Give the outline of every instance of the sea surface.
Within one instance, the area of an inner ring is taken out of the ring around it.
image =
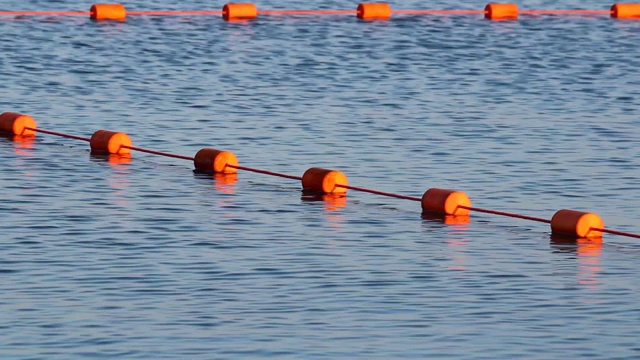
[[[130,160],[91,155],[85,142],[40,133],[34,141],[21,142],[0,137],[0,358],[5,359],[427,359],[640,359],[640,244],[637,239],[606,234],[602,244],[552,238],[548,224],[473,212],[468,222],[450,223],[423,217],[417,202],[352,191],[343,199],[320,199],[302,195],[300,182],[241,170],[236,177],[195,174],[189,161],[134,152]],[[86,137],[100,129],[128,132],[135,146],[187,156],[206,146],[234,152],[241,165],[298,176],[313,166],[344,171],[351,185],[416,197],[433,187],[465,191],[477,207],[548,219],[561,208],[599,213],[609,229],[640,233],[640,21],[621,21],[602,16],[523,16],[517,21],[490,22],[478,16],[394,16],[388,21],[359,21],[351,15],[301,16],[261,16],[253,21],[228,23],[217,16],[130,16],[126,22],[94,22],[83,16],[0,16],[0,111],[23,112],[36,118],[39,128]],[[178,2],[126,1],[128,10],[219,10],[225,2],[186,0]],[[3,0],[0,10],[88,10],[91,3],[67,0],[49,1]],[[273,0],[256,3],[260,9],[355,9],[358,2]],[[611,4],[593,0],[518,1],[520,9],[608,9]],[[391,1],[395,9],[483,9],[486,1],[464,1]]]

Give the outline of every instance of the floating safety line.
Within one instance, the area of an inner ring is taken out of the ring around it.
[[[24,134],[32,136],[37,132],[67,138],[89,142],[92,150],[104,151],[113,154],[127,154],[132,150],[167,157],[193,161],[196,169],[207,170],[222,173],[231,173],[237,170],[242,170],[301,181],[304,189],[310,189],[330,194],[343,195],[346,189],[389,197],[421,202],[423,212],[435,212],[442,215],[465,216],[472,211],[551,224],[552,233],[567,235],[580,238],[584,237],[599,241],[604,233],[640,239],[640,234],[607,229],[599,216],[593,213],[565,209],[557,211],[551,220],[542,218],[495,210],[473,207],[467,195],[463,192],[434,188],[427,190],[421,198],[408,196],[349,185],[345,176],[340,171],[317,168],[309,168],[302,177],[238,165],[235,156],[229,152],[206,148],[199,151],[195,157],[185,156],[133,146],[127,134],[98,129],[90,138],[37,128],[35,121],[30,116],[17,113],[1,113],[0,118],[0,131],[20,136]]]
[[[609,15],[614,18],[640,18],[640,3],[615,3],[608,10],[576,9],[528,9],[520,10],[516,3],[500,3],[494,2],[487,4],[484,9],[392,9],[388,3],[376,2],[360,3],[355,10],[337,9],[276,9],[268,10],[258,9],[256,4],[244,2],[242,3],[228,3],[220,10],[149,10],[127,11],[124,5],[117,3],[108,3],[92,4],[90,11],[0,11],[0,16],[88,16],[97,20],[125,20],[127,16],[176,16],[199,15],[221,15],[227,20],[251,19],[261,15],[355,15],[359,18],[372,20],[377,19],[388,19],[393,15],[484,15],[485,19],[500,20],[517,19],[519,15]]]
[[[202,15],[222,15],[222,10],[149,10],[133,11],[127,10],[126,16],[179,16]],[[272,10],[258,10],[257,15],[352,15],[356,14],[356,10],[323,10],[307,9],[303,10],[285,9],[276,9]],[[482,15],[486,13],[486,10],[460,9],[444,9],[446,10],[430,9],[415,10],[409,9],[394,9],[391,14],[406,15]],[[530,10],[519,10],[519,14],[530,15],[610,15],[611,10],[565,9],[532,9]],[[0,11],[0,16],[89,16],[91,12],[85,11],[26,11],[16,10],[14,11]]]

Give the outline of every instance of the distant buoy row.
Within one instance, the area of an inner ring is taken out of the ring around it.
[[[164,11],[127,11],[123,4],[115,3],[101,3],[92,5],[89,12],[77,11],[0,11],[0,15],[28,16],[43,15],[89,15],[91,19],[125,21],[128,15],[151,15],[155,16],[172,15],[220,15],[227,21],[254,19],[260,15],[356,15],[358,19],[369,20],[383,20],[390,19],[393,14],[418,15],[454,15],[479,14],[490,20],[515,20],[520,15],[608,15],[612,18],[627,19],[640,19],[640,3],[616,3],[608,10],[582,10],[578,9],[564,10],[519,10],[515,3],[490,3],[482,10],[409,10],[403,9],[393,10],[388,3],[360,3],[355,10],[259,10],[254,3],[226,3],[221,10],[186,10]]]
[[[13,137],[33,137],[39,132],[89,142],[92,153],[98,153],[122,156],[129,156],[132,150],[192,161],[196,170],[219,174],[235,174],[239,170],[243,170],[302,181],[301,183],[303,190],[317,193],[344,196],[348,189],[420,202],[423,214],[435,214],[442,217],[468,218],[470,212],[474,211],[546,223],[550,224],[552,234],[569,236],[575,238],[582,238],[600,242],[604,233],[610,233],[629,237],[640,238],[638,234],[629,233],[605,229],[603,220],[596,213],[564,209],[557,211],[550,220],[517,214],[473,207],[467,194],[460,191],[436,188],[428,189],[420,198],[389,193],[349,185],[346,175],[341,171],[316,167],[308,168],[301,177],[247,167],[239,165],[236,155],[231,152],[210,148],[202,148],[192,157],[178,155],[135,147],[127,133],[104,130],[98,130],[89,138],[66,134],[37,128],[36,122],[31,116],[12,112],[0,113],[0,133]]]

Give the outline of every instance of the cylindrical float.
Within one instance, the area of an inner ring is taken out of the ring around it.
[[[126,11],[125,7],[121,4],[94,4],[90,9],[90,18],[97,20],[126,20]]]
[[[348,192],[346,188],[338,186],[336,185],[348,185],[347,177],[340,171],[321,168],[310,168],[303,174],[302,181],[302,187],[306,190],[312,190],[327,194],[340,194]]]
[[[223,6],[222,15],[225,20],[244,19],[252,19],[257,17],[257,8],[255,4],[251,3],[228,3]]]
[[[37,125],[34,119],[30,116],[24,114],[9,112],[5,112],[0,115],[0,132],[20,136],[35,136],[35,131],[30,129],[36,129]]]
[[[489,3],[485,8],[485,19],[494,20],[514,20],[518,18],[518,8],[516,4],[512,3]]]
[[[238,162],[237,158],[233,153],[210,148],[203,148],[197,152],[194,158],[194,165],[197,170],[216,173],[228,174],[237,173],[237,168],[228,166],[228,165],[237,166]]]
[[[387,3],[360,3],[357,8],[357,17],[360,19],[389,19],[391,16],[391,6]]]
[[[640,3],[615,3],[611,8],[611,18],[640,18]]]
[[[131,149],[127,147],[132,146],[132,141],[126,133],[103,130],[98,130],[91,136],[90,143],[91,151],[95,153],[105,153],[122,155],[131,153]]]
[[[423,194],[421,201],[422,210],[428,212],[432,212],[449,215],[464,216],[469,215],[469,209],[462,207],[471,207],[471,202],[468,196],[464,192],[437,188],[431,188]]]
[[[573,210],[563,209],[555,213],[551,220],[551,229],[553,234],[561,234],[581,238],[602,238],[602,232],[593,229],[604,229],[604,221],[596,214],[588,212],[582,212]]]

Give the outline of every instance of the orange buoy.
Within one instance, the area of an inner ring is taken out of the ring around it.
[[[223,6],[222,15],[225,20],[244,19],[252,19],[257,17],[257,6],[251,3],[228,3]]]
[[[97,20],[126,20],[126,11],[125,7],[121,4],[93,4],[90,9],[90,18]]]
[[[357,8],[357,17],[361,19],[389,19],[391,16],[391,6],[387,3],[360,3]]]
[[[611,18],[640,18],[640,3],[615,3],[611,8]]]
[[[103,130],[98,130],[91,136],[90,143],[91,151],[97,153],[103,153],[123,155],[123,154],[131,154],[131,149],[125,146],[132,146],[132,141],[126,133]]]
[[[471,202],[468,196],[463,192],[444,189],[432,188],[424,193],[421,200],[422,209],[423,211],[440,213],[449,215],[464,216],[469,214],[469,210],[460,206],[471,207]]]
[[[228,166],[229,165],[237,166],[238,162],[237,158],[233,153],[210,148],[203,148],[197,152],[194,158],[194,165],[197,170],[216,173],[230,174],[238,172],[236,168]]]
[[[338,185],[348,185],[347,177],[340,171],[321,168],[310,168],[303,174],[302,183],[303,190],[312,190],[327,194],[339,194],[348,192],[346,188],[337,186]]]
[[[485,8],[485,19],[494,20],[514,20],[518,18],[518,8],[516,4],[512,3],[489,3]]]
[[[593,213],[576,211],[574,210],[563,209],[555,213],[551,220],[551,228],[553,234],[562,234],[582,238],[602,238],[602,231],[591,230],[595,228],[600,229],[604,229],[604,222],[599,216]]]
[[[30,129],[36,129],[37,125],[34,119],[30,116],[22,114],[10,112],[5,112],[0,115],[0,132],[21,136],[35,136],[35,131]]]

